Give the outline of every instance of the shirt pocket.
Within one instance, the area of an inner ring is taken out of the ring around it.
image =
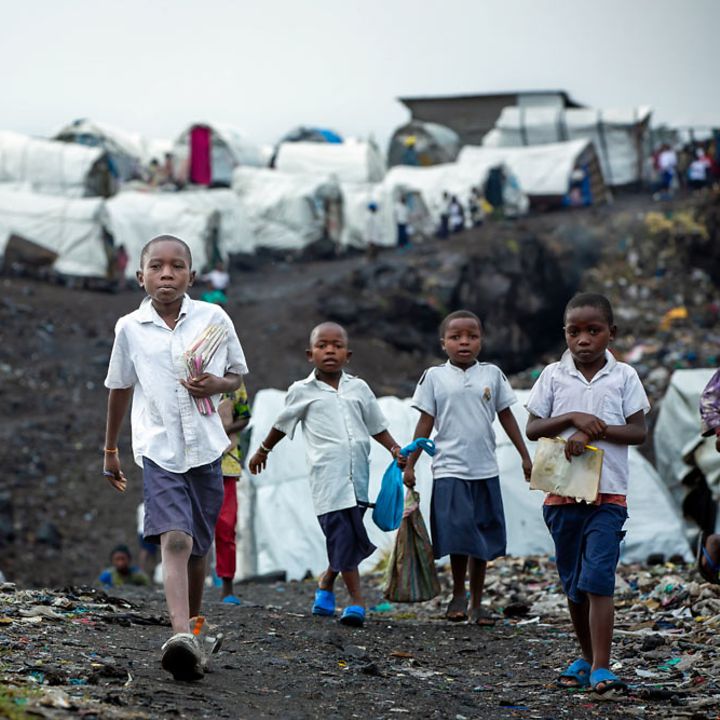
[[[619,389],[609,389],[605,391],[602,403],[602,407],[601,418],[607,423],[611,425],[626,425],[623,407],[623,400],[621,395]]]

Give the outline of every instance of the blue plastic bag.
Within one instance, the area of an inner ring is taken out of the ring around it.
[[[399,528],[402,518],[404,506],[403,472],[394,459],[386,470],[383,477],[380,490],[373,509],[372,520],[382,531],[392,531]],[[400,450],[400,455],[407,456],[419,449],[425,450],[432,457],[435,453],[435,446],[433,441],[425,438],[418,438],[410,444]]]

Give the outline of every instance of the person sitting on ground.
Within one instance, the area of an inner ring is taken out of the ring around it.
[[[436,560],[450,554],[453,583],[453,594],[446,611],[448,621],[468,620],[466,577],[469,566],[470,584],[470,622],[480,625],[492,625],[495,621],[491,613],[482,606],[482,600],[487,562],[506,553],[506,531],[492,423],[496,415],[520,455],[525,476],[529,480],[532,463],[521,433],[510,407],[517,400],[507,379],[497,366],[476,361],[482,346],[482,327],[480,319],[472,312],[460,310],[447,315],[439,329],[441,347],[449,359],[444,365],[427,369],[419,380],[411,403],[421,413],[413,436],[429,438],[432,430],[436,429],[435,443],[437,451],[432,461],[433,485],[430,516],[433,549]],[[414,467],[420,453],[409,456],[403,481],[409,488],[415,485]]]
[[[126,585],[146,586],[150,584],[150,579],[138,567],[131,564],[132,558],[129,548],[125,544],[121,544],[114,547],[110,554],[110,560],[111,566],[103,571],[99,577],[99,581],[103,586],[110,587],[118,587]]]
[[[604,296],[592,292],[575,295],[567,304],[564,316],[565,337],[568,348],[559,361],[546,366],[533,387],[526,405],[529,414],[526,435],[531,440],[561,436],[566,440],[565,453],[568,460],[583,454],[591,443],[604,451],[598,497],[595,503],[579,502],[571,498],[548,494],[544,502],[543,515],[554,542],[557,568],[582,656],[561,673],[557,683],[562,687],[592,688],[596,693],[625,692],[628,687],[609,669],[613,632],[615,575],[627,516],[628,446],[643,444],[647,434],[645,416],[650,406],[637,372],[629,365],[616,361],[608,349],[617,332],[610,303]]]
[[[319,579],[312,614],[322,616],[334,616],[336,601],[333,590],[337,575],[341,573],[352,603],[341,613],[340,622],[350,626],[363,626],[365,618],[365,601],[362,594],[358,565],[376,549],[368,537],[363,521],[368,502],[370,437],[385,447],[403,467],[406,461],[400,455],[400,447],[387,429],[388,424],[371,389],[364,381],[345,372],[344,367],[351,356],[346,329],[336,323],[324,322],[312,330],[306,356],[314,368],[308,377],[291,385],[286,396],[285,407],[249,463],[250,473],[257,474],[265,469],[270,452],[288,433],[292,439],[297,424],[301,423],[305,442],[314,508],[326,540],[329,565]]]
[[[716,437],[715,444],[716,450],[720,453],[720,368],[714,374],[702,392],[700,402],[701,430],[702,435],[706,437],[714,435]],[[697,569],[702,578],[711,584],[720,584],[720,534],[705,532],[701,532],[698,538],[697,549]]]
[[[244,382],[234,391],[223,395],[218,410],[225,430],[230,440],[230,445],[222,455],[222,469],[224,488],[224,498],[215,529],[215,572],[222,582],[221,591],[222,602],[233,605],[240,605],[242,601],[235,595],[233,584],[236,571],[236,528],[238,511],[237,484],[242,472],[242,452],[238,444],[238,434],[248,425],[250,418],[250,411],[247,392]]]

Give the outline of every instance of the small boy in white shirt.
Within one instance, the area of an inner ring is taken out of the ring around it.
[[[291,385],[286,396],[285,407],[249,463],[250,472],[257,475],[265,468],[270,451],[286,435],[293,436],[297,424],[301,423],[305,441],[313,504],[325,537],[329,560],[329,567],[320,577],[312,611],[314,615],[334,616],[336,603],[333,588],[337,576],[341,573],[351,599],[351,605],[345,608],[340,618],[342,624],[359,627],[365,623],[365,603],[361,591],[358,565],[375,550],[368,537],[363,522],[363,516],[368,505],[370,436],[381,444],[404,466],[404,460],[399,456],[400,447],[387,430],[387,423],[371,390],[364,381],[344,372],[343,368],[352,354],[348,347],[348,337],[344,328],[336,323],[325,322],[312,329],[307,357],[315,368],[308,377]]]
[[[569,460],[584,453],[587,445],[591,443],[604,451],[598,499],[593,505],[548,493],[543,510],[544,518],[554,540],[557,567],[582,655],[568,666],[558,679],[559,686],[584,688],[590,686],[598,693],[626,691],[627,686],[609,669],[614,620],[614,600],[615,572],[624,535],[622,528],[627,518],[628,446],[642,444],[646,436],[645,414],[649,411],[649,402],[636,371],[631,366],[616,361],[607,348],[616,335],[612,307],[605,296],[584,292],[572,298],[565,309],[564,328],[568,349],[559,361],[546,367],[534,385],[527,403],[529,418],[526,430],[528,439],[561,436],[566,438],[565,454]]]
[[[162,664],[177,680],[197,680],[204,675],[205,655],[199,636],[205,619],[199,616],[204,584],[206,555],[213,541],[215,524],[223,501],[222,454],[229,442],[218,412],[201,413],[196,400],[216,406],[221,393],[236,390],[247,370],[244,355],[230,318],[219,306],[193,300],[185,293],[195,278],[189,246],[177,237],[163,235],[150,240],[142,250],[137,280],[148,294],[137,310],[119,319],[105,384],[109,393],[103,474],[114,488],[123,493],[127,482],[121,467],[117,443],[123,419],[132,396],[132,444],[135,461],[143,470],[145,540],[161,545],[165,595],[174,635],[162,646]],[[216,326],[219,345],[198,375],[189,378],[184,354],[210,326]]]

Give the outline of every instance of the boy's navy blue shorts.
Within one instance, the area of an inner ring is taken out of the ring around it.
[[[318,516],[318,520],[326,539],[326,545],[330,568],[336,572],[355,570],[363,560],[371,555],[377,549],[369,540],[363,519],[366,509],[363,505],[330,512]]]
[[[201,557],[207,554],[214,539],[215,527],[224,497],[224,488],[220,458],[211,463],[191,469],[185,473],[175,473],[164,469],[148,458],[143,456],[144,501],[145,505],[144,537],[147,542],[159,543],[161,534],[177,529],[193,538],[192,555]]]
[[[621,529],[628,517],[627,509],[619,505],[609,503],[598,505],[578,503],[563,505],[544,505],[543,512],[545,522],[554,540],[557,568],[564,592],[571,601],[577,603],[583,603],[587,593],[603,596],[613,596],[615,587],[615,573],[620,551],[620,544],[626,533]]]

